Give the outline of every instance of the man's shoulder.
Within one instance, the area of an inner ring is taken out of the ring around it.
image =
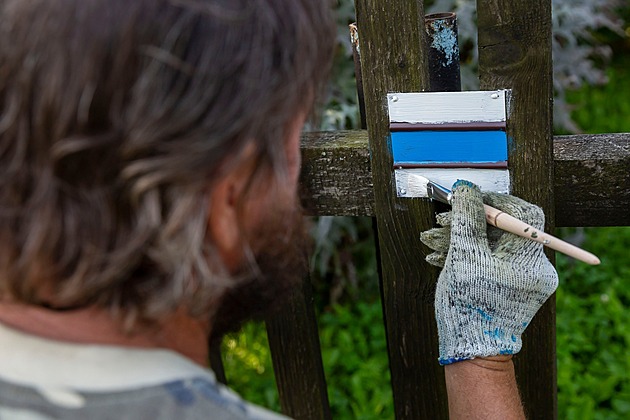
[[[180,420],[213,418],[220,420],[243,419],[279,419],[283,417],[242,400],[238,395],[218,382],[212,372],[173,352],[155,349],[140,349],[60,342],[26,334],[9,328],[0,324],[0,384],[0,418],[32,420],[51,419],[145,419],[154,420],[173,419]]]
[[[174,406],[176,410],[184,414],[189,413],[194,418],[206,418],[210,417],[218,419],[245,419],[278,420],[287,418],[278,414],[245,401],[238,395],[228,388],[218,383],[209,381],[205,378],[193,378],[167,383],[160,387],[157,394],[163,394],[165,399],[170,399],[169,404]]]
[[[128,419],[144,418],[154,420],[170,419],[183,420],[211,419],[222,420],[250,419],[271,420],[279,420],[285,417],[244,401],[236,394],[224,386],[210,381],[206,378],[201,377],[178,380],[138,389],[122,391],[89,393],[55,389],[35,389],[0,381],[0,418],[17,418],[37,420],[58,418],[71,419],[109,419],[113,418]]]

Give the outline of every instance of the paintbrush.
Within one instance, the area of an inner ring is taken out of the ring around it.
[[[484,207],[487,223],[502,230],[542,244],[552,249],[579,260],[592,265],[596,265],[600,264],[600,260],[597,256],[551,235],[539,230],[508,214],[488,205],[484,204]],[[428,197],[449,205],[452,197],[452,193],[449,189],[437,184],[422,176],[414,173],[409,173],[409,181],[410,188],[416,188],[416,191],[423,191],[417,195]],[[422,192],[426,189],[426,194]]]

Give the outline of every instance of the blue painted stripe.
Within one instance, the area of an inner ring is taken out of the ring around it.
[[[504,131],[433,131],[395,132],[391,133],[394,164],[401,163],[434,163],[465,162],[478,163],[501,162],[507,160],[507,137]]]

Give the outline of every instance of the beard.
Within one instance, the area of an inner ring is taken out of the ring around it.
[[[212,318],[210,342],[217,342],[227,333],[237,331],[247,320],[263,320],[282,307],[292,294],[299,286],[308,272],[308,251],[310,247],[310,237],[308,233],[306,220],[302,215],[302,210],[297,198],[283,209],[269,209],[266,216],[250,236],[251,251],[249,260],[234,277],[240,281],[225,291]]]

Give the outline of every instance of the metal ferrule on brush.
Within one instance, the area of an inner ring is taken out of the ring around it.
[[[452,193],[450,190],[438,184],[433,183],[430,180],[427,184],[427,194],[429,198],[439,201],[446,204],[451,204]]]

